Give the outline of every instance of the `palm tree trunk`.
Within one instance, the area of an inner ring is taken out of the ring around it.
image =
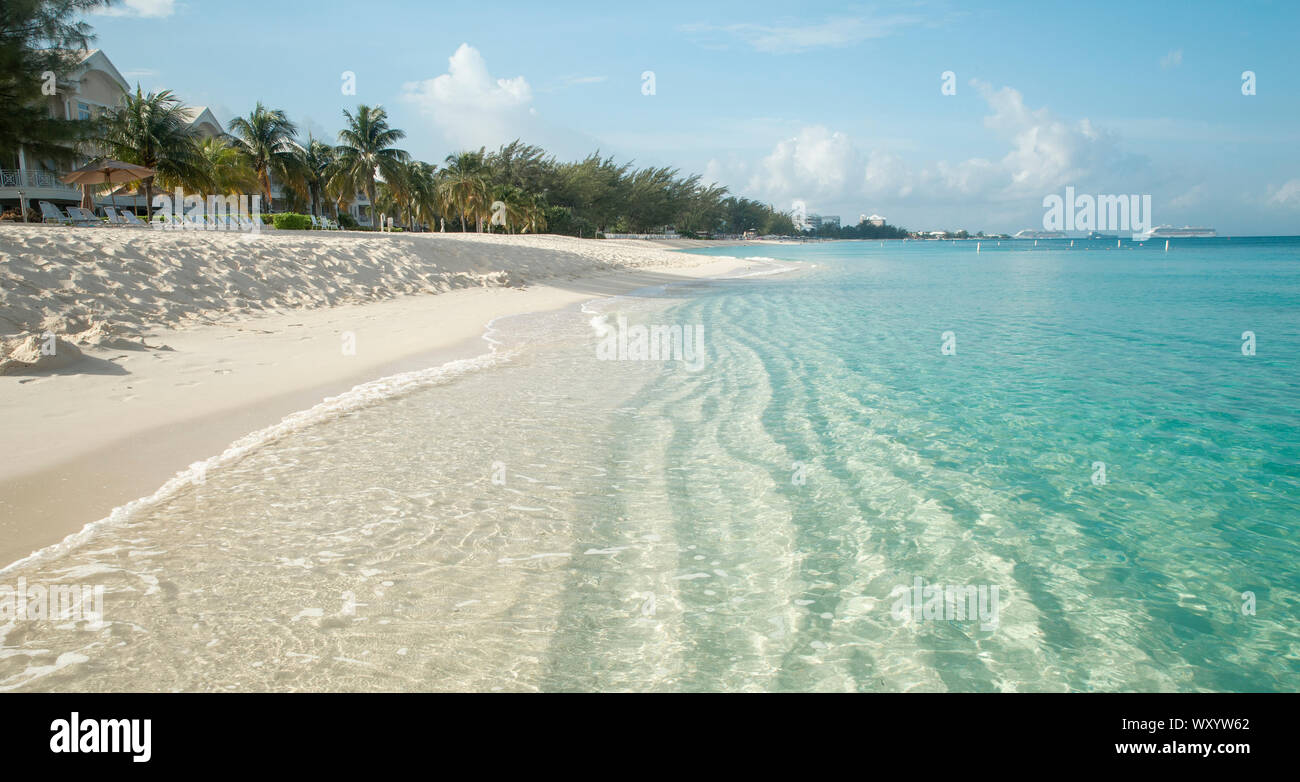
[[[259,176],[263,189],[264,195],[266,196],[267,212],[273,212],[273,198],[271,192],[271,187],[269,175],[266,169],[259,171]]]

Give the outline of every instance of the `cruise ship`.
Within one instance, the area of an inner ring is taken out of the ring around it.
[[[1162,225],[1141,233],[1134,233],[1131,238],[1135,241],[1144,241],[1152,239],[1191,238],[1212,238],[1217,236],[1216,230],[1211,228],[1185,226],[1180,228],[1167,225]]]

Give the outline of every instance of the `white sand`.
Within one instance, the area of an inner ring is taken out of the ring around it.
[[[174,233],[131,229],[0,226],[0,338],[12,349],[48,331],[82,350],[84,357],[49,371],[11,362],[0,382],[0,424],[7,447],[0,449],[0,566],[61,539],[130,500],[148,494],[177,472],[249,433],[369,379],[483,353],[484,324],[503,315],[554,309],[579,301],[685,278],[719,276],[746,263],[670,252],[645,242],[581,240],[555,236],[306,234],[268,233],[251,238],[219,233]],[[355,356],[342,350],[345,332],[355,337]]]

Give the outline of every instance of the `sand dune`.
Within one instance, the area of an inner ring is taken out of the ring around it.
[[[0,330],[9,376],[0,377],[0,426],[7,447],[0,450],[0,566],[60,539],[120,505],[150,493],[177,472],[251,432],[375,378],[479,355],[489,348],[482,338],[486,322],[505,315],[555,309],[593,298],[694,277],[719,276],[750,263],[666,251],[647,242],[582,240],[556,236],[303,234],[269,233],[250,238],[216,233],[169,233],[139,230],[0,226]],[[40,347],[57,339],[55,357],[42,356]],[[341,339],[352,339],[354,350],[341,350]]]
[[[47,332],[77,345],[144,346],[143,332],[151,327],[175,327],[258,311],[312,308],[377,301],[403,295],[488,286],[518,287],[549,279],[587,275],[604,270],[681,265],[680,256],[641,243],[588,241],[556,236],[505,236],[485,234],[390,234],[386,235],[272,232],[252,234],[31,226],[0,227],[0,347],[8,355],[30,342],[29,337]],[[21,371],[24,362],[10,361],[8,371]]]

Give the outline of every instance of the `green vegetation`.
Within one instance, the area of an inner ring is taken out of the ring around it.
[[[284,112],[258,104],[248,116],[234,119],[228,136],[201,140],[187,127],[185,106],[169,92],[142,94],[138,91],[118,109],[106,113],[99,124],[98,144],[103,154],[159,169],[158,183],[205,195],[260,191],[269,210],[272,206],[272,181],[282,185],[282,207],[312,216],[335,216],[344,228],[360,228],[346,209],[362,193],[374,207],[375,216],[387,216],[408,229],[521,233],[551,232],[592,238],[604,233],[649,233],[674,229],[685,236],[754,233],[796,235],[791,217],[757,201],[728,195],[724,187],[702,184],[698,175],[681,176],[675,168],[638,168],[595,154],[575,162],[561,162],[540,148],[515,141],[490,152],[483,148],[447,156],[442,167],[413,159],[396,145],[406,134],[390,126],[384,108],[361,105],[343,114],[346,125],[335,147],[311,137],[302,146],[294,139],[297,129]],[[144,183],[147,196],[152,193],[152,181]]]
[[[906,238],[910,235],[907,229],[886,224],[879,226],[872,225],[864,220],[856,226],[845,226],[823,225],[809,233],[817,238],[838,239],[901,239]]]
[[[399,145],[406,132],[390,126],[384,107],[362,105],[342,112],[343,126],[334,145],[311,137],[300,143],[297,126],[284,111],[257,103],[250,113],[230,121],[227,135],[206,139],[192,127],[193,112],[170,91],[126,94],[120,105],[89,121],[52,120],[42,78],[48,71],[63,79],[79,62],[67,51],[86,48],[93,35],[81,17],[113,0],[4,0],[0,7],[0,143],[0,156],[24,146],[33,156],[70,163],[83,157],[120,159],[158,171],[139,185],[149,203],[156,189],[180,188],[199,196],[261,193],[264,210],[292,212],[276,225],[297,226],[305,216],[334,217],[345,227],[358,227],[347,210],[364,196],[375,219],[389,217],[408,230],[491,231],[513,233],[551,232],[588,237],[609,233],[657,233],[673,229],[686,236],[756,233],[795,235],[792,217],[760,202],[729,195],[726,189],[667,167],[638,168],[596,152],[581,160],[561,162],[541,148],[517,140],[494,150],[467,150],[448,156],[440,165],[414,160]]]
[[[94,131],[89,121],[58,119],[51,116],[48,87],[67,78],[79,62],[68,55],[68,50],[86,49],[94,37],[89,26],[80,19],[90,12],[108,5],[107,0],[4,0],[0,5],[0,108],[0,161],[16,155],[20,145],[34,158],[70,163],[77,157],[76,145]]]
[[[198,139],[189,129],[185,106],[169,91],[143,94],[138,87],[136,93],[126,95],[121,106],[105,113],[98,121],[100,130],[98,145],[106,157],[155,169],[158,173],[143,180],[143,186],[147,202],[152,203],[152,187],[156,181],[165,188],[182,187],[201,193],[216,192],[213,180],[215,174],[203,152]]]
[[[307,215],[295,213],[275,213],[272,218],[274,227],[281,230],[308,230],[312,229],[311,217]]]
[[[271,175],[287,186],[305,190],[306,180],[302,150],[293,140],[298,130],[282,110],[268,109],[259,101],[248,117],[238,117],[230,123],[231,136],[235,145],[260,184],[267,209],[273,211]]]

